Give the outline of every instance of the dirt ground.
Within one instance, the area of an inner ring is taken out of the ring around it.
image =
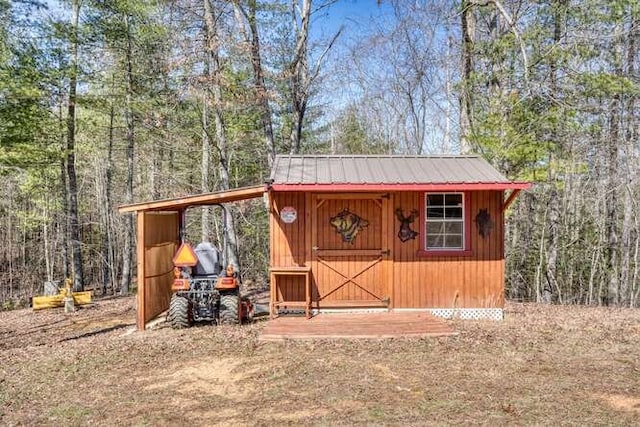
[[[163,325],[140,334],[134,330],[135,298],[105,299],[68,316],[60,309],[37,312],[22,310],[0,313],[0,425],[259,425],[452,425],[484,424],[501,425],[640,425],[640,310],[508,304],[505,321],[451,321],[460,334],[447,338],[259,343],[257,339],[264,322],[234,327],[201,326],[177,332]]]

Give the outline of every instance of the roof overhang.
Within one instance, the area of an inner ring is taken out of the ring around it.
[[[380,184],[303,184],[280,184],[274,183],[268,186],[270,190],[278,192],[344,192],[413,191],[488,191],[523,190],[531,187],[531,183],[525,182],[502,182],[498,183],[450,183],[398,184],[394,183]]]
[[[187,196],[176,198],[125,205],[119,207],[118,211],[122,213],[144,211],[177,211],[194,206],[204,206],[222,203],[227,203],[256,198],[262,197],[267,189],[263,184],[258,186],[246,187],[197,195]]]

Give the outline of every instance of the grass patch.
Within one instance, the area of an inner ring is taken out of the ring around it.
[[[84,420],[88,417],[91,416],[93,411],[89,408],[76,405],[62,404],[49,409],[46,414],[46,418],[50,421],[54,422],[75,423]]]
[[[508,304],[506,320],[499,322],[451,321],[459,336],[434,339],[401,339],[374,341],[350,341],[332,340],[259,344],[257,340],[262,324],[221,328],[205,326],[178,331],[164,328],[126,335],[121,329],[65,341],[85,332],[96,316],[102,325],[116,320],[131,321],[135,313],[122,306],[134,300],[99,301],[92,310],[79,311],[75,317],[53,312],[41,316],[22,310],[0,313],[0,325],[12,325],[12,329],[3,329],[0,347],[0,425],[275,425],[410,424],[465,425],[472,424],[553,425],[639,425],[640,419],[640,310]]]

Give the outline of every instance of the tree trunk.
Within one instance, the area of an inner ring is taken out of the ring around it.
[[[151,197],[153,200],[157,200],[161,198],[160,185],[158,179],[161,174],[161,154],[162,153],[158,152],[162,150],[154,145],[151,149],[151,167],[149,171],[149,184]]]
[[[606,216],[607,256],[607,305],[616,305],[620,304],[620,280],[618,212],[618,178],[620,134],[621,102],[621,97],[620,93],[614,93],[609,110],[609,134],[607,138],[607,150],[606,154],[607,168],[606,195]],[[614,44],[614,52],[616,67],[615,74],[622,78],[622,29],[616,26]]]
[[[112,205],[111,194],[113,167],[113,152],[114,132],[115,108],[112,103],[109,113],[109,130],[106,162],[104,176],[103,201],[100,208],[103,211],[101,216],[103,233],[102,250],[102,284],[103,296],[113,290],[113,270],[114,262],[111,213]]]
[[[473,125],[472,120],[472,108],[473,102],[472,97],[471,78],[473,70],[473,48],[475,28],[475,18],[473,8],[473,2],[469,0],[462,0],[461,26],[462,40],[461,58],[462,66],[462,74],[461,78],[462,82],[460,94],[460,148],[462,154],[466,154],[472,151],[470,139],[472,132]]]
[[[626,129],[624,149],[624,167],[626,181],[623,190],[623,218],[621,234],[622,245],[620,275],[620,305],[634,307],[633,291],[636,285],[632,265],[634,265],[632,252],[634,235],[637,242],[638,236],[638,231],[634,226],[634,183],[637,178],[637,159],[634,148],[634,142],[638,136],[635,131],[639,121],[635,114],[637,94],[630,94],[626,110]],[[627,66],[626,75],[630,79],[637,75],[636,67],[637,43],[640,37],[639,18],[640,11],[633,11],[630,15],[630,21],[626,59]]]
[[[127,165],[125,195],[125,203],[133,203],[134,152],[134,125],[133,108],[132,104],[133,94],[132,45],[129,17],[125,15],[124,19],[126,28],[127,44],[125,55],[126,65],[127,90],[125,103],[126,139],[126,157]],[[132,276],[133,248],[133,237],[134,233],[133,218],[132,214],[127,214],[125,221],[123,252],[123,268],[120,286],[120,294],[124,295],[128,295]],[[138,278],[138,280],[144,280],[144,278]]]
[[[549,192],[548,207],[548,244],[546,270],[546,288],[550,293],[555,292],[560,297],[559,286],[557,280],[557,267],[558,251],[560,243],[560,199],[556,185],[556,175],[554,170],[554,166],[556,156],[555,153],[563,153],[559,124],[554,124],[552,130],[551,141],[556,146],[552,146],[549,155],[549,162],[547,179]],[[555,4],[554,13],[553,45],[558,45],[561,39],[562,35],[563,0]],[[551,93],[557,94],[559,90],[557,82],[557,63],[554,55],[549,55],[550,84]],[[547,298],[544,302],[551,302],[551,298]],[[560,154],[556,157],[562,157]]]
[[[80,231],[78,207],[78,198],[77,181],[75,167],[75,125],[77,80],[78,68],[78,32],[80,5],[80,1],[76,0],[73,4],[73,29],[71,43],[71,61],[69,81],[69,95],[67,115],[67,151],[66,162],[67,184],[68,216],[71,251],[73,268],[73,291],[81,291],[84,289],[82,255],[81,250]]]
[[[220,186],[222,190],[228,190],[230,186],[228,158],[228,149],[223,115],[222,102],[221,69],[219,53],[220,45],[215,20],[214,13],[210,0],[204,0],[206,32],[206,51],[209,58],[211,78],[211,90],[213,97],[213,107],[212,109],[215,127],[215,132],[216,146],[218,154],[218,169],[220,180]],[[225,256],[225,263],[232,264],[238,269],[240,269],[238,253],[238,240],[233,220],[232,207],[228,206],[227,224],[226,225],[227,247],[223,249]]]
[[[300,9],[300,24],[298,25],[296,9],[297,9],[297,0],[292,0],[292,17],[297,29],[296,39],[296,43],[293,60],[290,66],[290,86],[293,112],[292,119],[292,126],[290,136],[290,153],[295,154],[299,153],[301,149],[301,142],[303,125],[309,96],[309,83],[308,44],[309,30],[312,0],[304,0]]]
[[[49,231],[49,218],[48,199],[47,204],[43,213],[44,220],[42,226],[42,235],[44,251],[46,278],[47,282],[53,281],[53,264],[51,259],[51,255]]]
[[[71,276],[71,272],[69,252],[69,223],[68,208],[67,171],[65,158],[62,158],[60,162],[60,179],[61,195],[60,199],[62,216],[59,221],[58,226],[58,231],[61,237],[61,249],[62,271],[63,279],[70,278]],[[61,133],[61,150],[66,150],[66,131]],[[61,125],[63,127],[62,104],[60,107],[60,115],[59,117]]]
[[[451,71],[449,63],[452,41],[450,35],[447,39],[447,43],[445,63],[445,73],[444,71],[445,79],[445,126],[443,140],[443,154],[451,154],[451,128],[452,106],[451,100],[452,90],[452,80]]]
[[[203,98],[202,115],[202,137],[201,170],[201,193],[207,193],[211,191],[209,178],[211,158],[211,145],[208,132],[209,122],[209,117],[208,98],[206,94]],[[204,205],[201,209],[201,242],[210,241],[211,232],[210,207]]]
[[[267,150],[267,157],[269,168],[273,165],[276,153],[272,119],[272,113],[265,84],[264,73],[262,66],[260,39],[256,16],[257,8],[257,0],[248,0],[247,5],[247,11],[244,10],[238,1],[234,1],[234,6],[241,31],[246,42],[250,47],[250,56],[253,72],[253,80],[254,90],[257,102],[260,109],[260,120],[265,142],[265,146]],[[244,25],[243,18],[247,21],[250,33],[248,35],[244,29]]]
[[[548,246],[546,264],[546,274],[545,297],[542,302],[551,303],[551,296],[555,291],[558,296],[559,294],[558,290],[559,288],[557,281],[557,266],[558,250],[560,238],[559,223],[559,199],[554,181],[550,180],[548,207]]]

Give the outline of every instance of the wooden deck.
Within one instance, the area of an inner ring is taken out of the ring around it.
[[[283,316],[269,320],[259,337],[259,341],[279,341],[287,339],[298,340],[323,339],[374,339],[431,337],[457,335],[458,333],[444,321],[426,312],[385,312],[381,313],[364,313],[350,314],[321,313],[307,320],[303,317]]]

